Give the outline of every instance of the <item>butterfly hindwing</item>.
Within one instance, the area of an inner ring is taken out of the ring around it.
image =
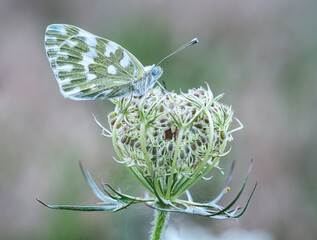
[[[74,26],[63,24],[54,24],[47,27],[45,38],[45,46],[50,63],[61,90],[62,96],[76,100],[103,99],[121,96],[132,91],[132,82],[142,78],[144,70],[143,65],[128,51],[119,45],[109,40],[101,38]]]

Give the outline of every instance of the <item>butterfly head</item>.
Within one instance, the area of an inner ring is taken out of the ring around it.
[[[159,66],[156,66],[152,67],[151,71],[150,75],[151,74],[153,78],[157,80],[159,78],[160,78],[163,72],[162,68]]]
[[[153,86],[162,75],[163,74],[163,70],[160,66],[152,65],[150,66],[146,66],[145,69],[147,77],[147,80],[145,85],[146,89],[151,89]]]
[[[149,66],[145,66],[144,69],[144,74],[142,79],[135,81],[133,85],[134,89],[134,94],[138,96],[142,95],[150,89],[153,88],[153,87],[160,77],[162,76],[163,72],[162,68],[159,66],[151,65]]]

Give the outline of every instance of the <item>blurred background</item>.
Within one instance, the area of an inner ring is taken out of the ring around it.
[[[34,200],[36,196],[50,204],[94,204],[98,201],[90,191],[79,170],[78,161],[82,161],[98,183],[100,178],[126,193],[140,197],[144,191],[123,166],[113,162],[114,153],[110,140],[100,135],[100,129],[94,121],[91,112],[106,126],[106,116],[114,106],[108,101],[71,101],[62,97],[46,56],[44,45],[44,35],[46,26],[53,23],[69,23],[116,42],[129,50],[145,65],[156,63],[184,43],[195,37],[199,37],[200,43],[185,50],[162,63],[165,72],[161,79],[166,82],[168,90],[183,91],[209,83],[214,95],[225,93],[223,102],[233,106],[235,114],[245,126],[243,130],[235,133],[231,153],[222,160],[225,176],[214,170],[210,174],[215,176],[210,182],[202,181],[191,189],[195,201],[207,201],[215,197],[224,185],[232,160],[237,162],[230,191],[221,203],[225,205],[236,194],[244,179],[251,157],[254,157],[255,163],[244,194],[239,203],[244,204],[256,180],[260,180],[259,185],[244,216],[237,220],[216,220],[186,215],[171,215],[166,239],[308,239],[317,239],[316,175],[317,171],[316,119],[317,87],[317,1],[275,0],[176,1],[160,0],[151,1],[63,0],[50,1],[36,0],[0,0],[0,219],[0,239],[147,239],[153,217],[153,211],[145,206],[137,205],[117,213],[106,212],[94,213],[55,211],[44,207]]]

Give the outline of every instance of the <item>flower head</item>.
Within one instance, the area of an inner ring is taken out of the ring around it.
[[[215,98],[209,88],[202,88],[192,89],[185,93],[178,94],[167,92],[163,92],[158,88],[154,88],[140,98],[113,100],[116,106],[114,111],[109,114],[108,119],[113,143],[119,158],[119,162],[124,163],[150,192],[164,199],[175,199],[202,177],[214,166],[218,164],[220,158],[224,153],[227,143],[233,139],[230,128],[233,118],[232,108],[220,102],[221,95]]]

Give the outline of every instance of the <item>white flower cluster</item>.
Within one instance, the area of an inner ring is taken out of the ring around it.
[[[163,92],[158,88],[151,89],[145,96],[117,100],[113,100],[116,106],[115,110],[108,115],[108,119],[113,143],[119,158],[119,162],[126,164],[132,173],[145,185],[163,198],[168,199],[173,199],[177,197],[195,182],[201,178],[214,166],[218,164],[219,158],[223,155],[228,141],[232,140],[232,132],[236,130],[229,130],[233,119],[233,113],[232,108],[219,102],[222,95],[214,98],[210,89],[201,88],[197,89],[192,89],[185,93],[178,94],[167,92]]]

